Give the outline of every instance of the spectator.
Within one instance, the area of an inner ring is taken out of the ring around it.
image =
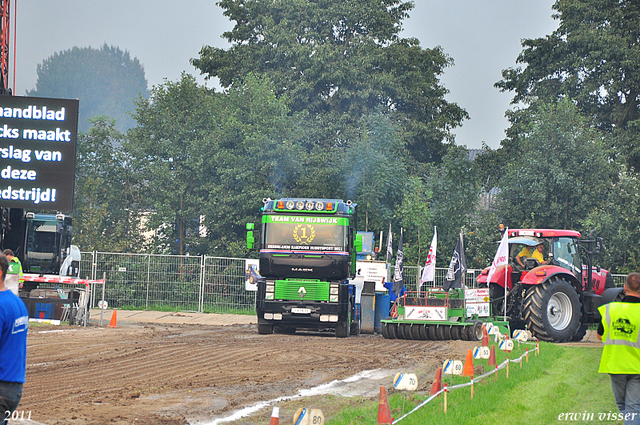
[[[624,288],[626,295],[621,302],[614,302],[598,307],[602,320],[597,331],[598,337],[604,344],[599,370],[599,373],[609,373],[614,397],[620,413],[624,414],[624,425],[640,425],[640,273],[631,273],[627,276]]]
[[[5,278],[5,284],[15,295],[19,296],[19,289],[22,289],[24,280],[22,266],[19,258],[15,256],[13,251],[9,249],[5,249],[3,253],[7,258],[9,262],[9,268],[7,272],[7,276]]]
[[[28,319],[28,314],[23,301],[10,291],[4,284],[6,274],[9,267],[9,262],[5,254],[0,254],[0,360],[0,409],[4,416],[4,423],[7,424],[12,412],[17,408],[22,396],[22,388],[25,381],[26,361],[26,350]]]

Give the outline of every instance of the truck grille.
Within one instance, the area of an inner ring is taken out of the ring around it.
[[[301,287],[304,287],[306,293],[302,299],[305,301],[328,301],[330,291],[329,282],[322,282],[314,280],[277,280],[275,283],[275,299],[280,300],[301,300],[299,293]]]

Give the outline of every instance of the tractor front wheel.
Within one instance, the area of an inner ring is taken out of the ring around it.
[[[568,282],[561,278],[556,278],[531,288],[526,295],[524,305],[524,315],[525,321],[532,333],[541,340],[553,342],[565,342],[572,339],[579,329],[581,314],[581,304],[575,288]]]

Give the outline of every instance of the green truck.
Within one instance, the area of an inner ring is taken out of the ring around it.
[[[275,331],[292,333],[299,329],[334,329],[337,338],[359,333],[359,312],[356,307],[355,286],[348,280],[355,275],[356,252],[361,250],[362,240],[355,230],[355,203],[334,199],[298,198],[288,198],[273,200],[267,198],[263,200],[261,227],[257,230],[252,222],[247,224],[247,248],[259,250],[259,272],[261,277],[257,279],[257,293],[256,306],[259,334],[269,334]]]

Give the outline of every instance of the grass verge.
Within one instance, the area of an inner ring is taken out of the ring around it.
[[[448,414],[443,413],[443,394],[401,421],[403,425],[452,424],[458,425],[497,424],[551,424],[567,422],[559,419],[560,414],[580,414],[580,419],[569,421],[573,423],[611,423],[599,419],[599,413],[617,412],[610,386],[610,376],[597,373],[602,348],[596,347],[575,347],[541,343],[539,357],[530,352],[528,363],[523,360],[522,369],[518,363],[511,363],[508,380],[504,369],[499,371],[497,384],[493,375],[474,385],[474,398],[470,399],[470,387],[465,387],[448,393]],[[378,400],[371,400],[343,410],[326,421],[326,425],[353,425],[377,423]],[[409,394],[388,390],[389,402],[393,417],[397,419],[429,396],[430,383],[421,387],[425,391]],[[469,378],[446,376],[447,385],[468,382]],[[525,349],[525,345],[511,353],[510,358],[519,357]],[[497,363],[501,363],[507,355],[496,349]],[[487,360],[476,360],[473,364],[487,368]],[[591,421],[585,413],[594,415]]]

